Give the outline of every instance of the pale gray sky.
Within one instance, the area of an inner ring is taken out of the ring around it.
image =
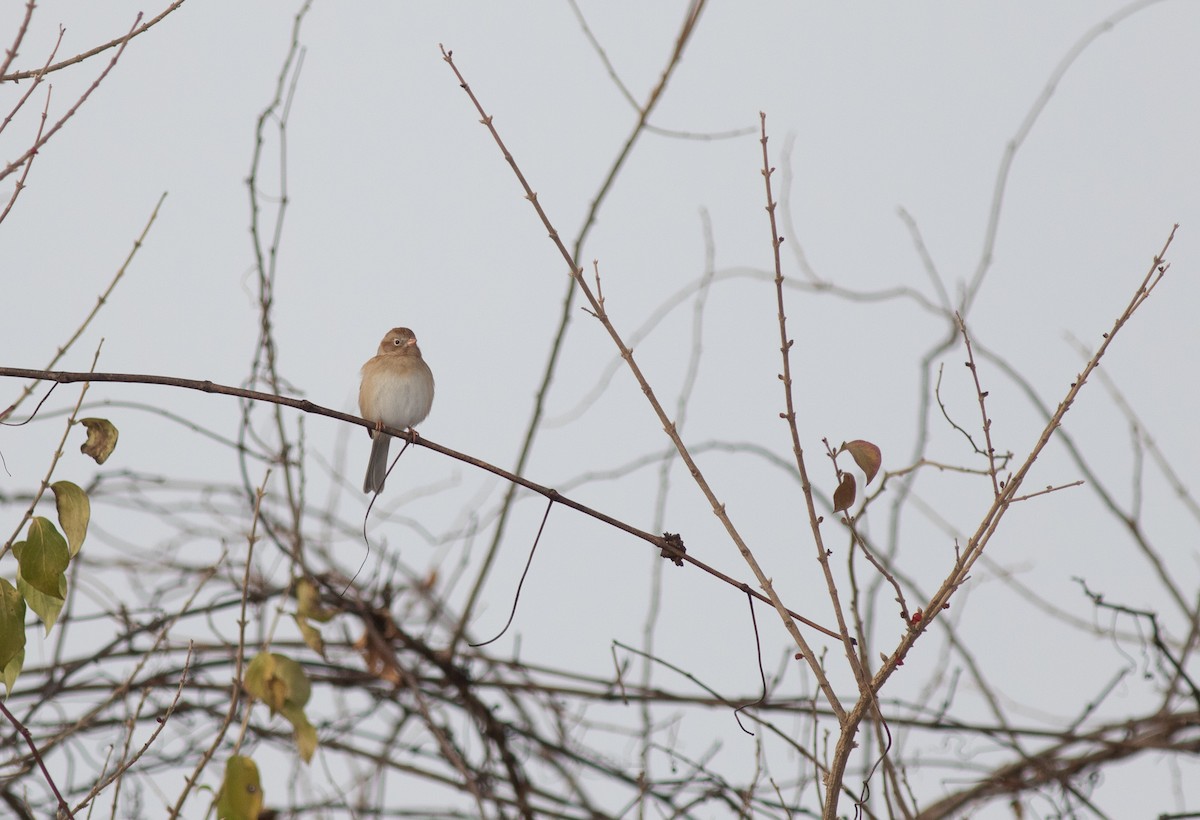
[[[967,319],[982,345],[1008,359],[1054,407],[1083,363],[1068,334],[1095,345],[1121,311],[1176,221],[1171,274],[1122,335],[1104,365],[1193,490],[1197,475],[1200,216],[1200,3],[802,3],[712,3],[651,123],[703,135],[753,127],[765,110],[775,166],[791,144],[788,198],[795,234],[785,245],[785,275],[801,281],[797,244],[820,276],[853,291],[905,286],[938,300],[898,209],[910,213],[952,298],[976,274],[1002,155],[1058,65],[1090,29],[1123,9],[1137,8],[1075,59],[1017,152],[1007,182],[992,265]],[[287,132],[289,197],[274,310],[281,370],[304,398],[350,412],[360,366],[390,326],[412,326],[437,379],[437,398],[422,435],[505,467],[513,466],[565,288],[565,267],[437,48],[449,47],[560,232],[572,238],[635,119],[565,2],[415,4],[317,1],[301,32],[306,52]],[[0,230],[0,269],[7,308],[0,344],[6,366],[41,367],[89,311],[164,191],[169,193],[150,236],[104,311],[61,368],[83,370],[104,337],[99,369],[242,382],[257,334],[246,184],[255,118],[271,97],[298,3],[191,2],[134,42],[90,101],[37,158],[22,196]],[[710,217],[718,271],[767,271],[771,265],[757,135],[706,141],[645,133],[634,148],[579,261],[599,261],[609,313],[627,335],[705,269],[702,210]],[[871,439],[884,448],[885,468],[901,467],[913,452],[921,357],[947,328],[911,300],[869,305],[790,289],[788,307],[803,442],[817,486],[833,491],[820,440]],[[610,640],[638,642],[651,550],[560,509],[553,514],[513,627],[525,658],[611,674]],[[684,439],[754,442],[787,459],[773,288],[765,277],[729,276],[714,284],[704,318],[704,354]],[[1043,630],[1044,615],[980,568],[962,602],[961,627],[987,673],[1003,681],[1015,717],[1030,723],[1071,714],[1128,660],[1111,646],[1065,629]],[[1078,619],[1095,617],[1072,575],[1132,606],[1164,607],[1150,571],[1088,487],[1061,492],[1012,511],[989,556]],[[700,464],[791,607],[832,623],[794,483],[752,455],[707,453]],[[753,693],[758,686],[743,599],[695,573],[669,570],[659,651],[726,693]],[[527,476],[552,487],[661,449],[668,443],[631,376],[622,370],[582,416],[542,432]],[[586,2],[581,9],[625,84],[642,100],[667,62],[684,3]],[[178,479],[233,478],[235,456],[148,415],[115,413],[122,447],[109,465]],[[474,471],[418,450],[394,471],[387,492],[453,478],[452,487],[408,503],[400,513],[439,537],[463,523],[467,509],[491,510],[504,488]],[[63,24],[62,58],[125,32],[145,2],[40,2],[16,68],[39,66]],[[1098,382],[1086,391],[1065,425],[1121,501],[1131,498],[1129,427]],[[575,408],[616,354],[599,324],[579,311],[548,404],[552,419]],[[751,578],[685,471],[677,471],[664,526],[683,533],[692,552],[738,577]],[[674,310],[634,352],[665,404],[673,408],[691,346],[691,301]],[[1153,475],[1145,492],[1150,531],[1184,589],[1197,589],[1196,526]],[[1145,760],[1107,776],[1096,792],[1114,816],[1174,810],[1171,773]],[[362,433],[316,417],[305,421],[309,450],[337,464],[341,509],[356,510],[368,446]],[[519,504],[476,631],[499,629],[543,506],[536,498]],[[1025,454],[1042,424],[1014,383],[983,364],[998,448]],[[953,537],[910,508],[897,562],[931,591],[949,568]],[[97,385],[90,397],[152,401],[231,435],[238,418],[234,401],[163,389]],[[642,528],[651,528],[657,471],[646,468],[621,481],[585,485],[574,496]],[[970,532],[991,499],[987,482],[929,475],[916,494],[960,532]],[[60,429],[50,424],[0,433],[7,492],[36,482]],[[433,547],[398,523],[374,531],[416,566],[462,558],[462,543]],[[977,425],[978,412],[959,349],[945,355],[944,399],[960,423]],[[95,60],[52,76],[51,118],[68,108],[104,64]],[[917,649],[889,695],[916,699],[939,657],[933,640]],[[729,732],[724,755],[752,761],[732,720],[681,728],[679,742],[703,749],[715,732]],[[1057,446],[1031,476],[1031,488],[1081,477]],[[969,464],[962,438],[935,420],[931,456]],[[1155,690],[1132,683],[1103,707],[1108,719],[1143,707]],[[6,160],[25,150],[37,123],[28,112],[0,138]],[[786,634],[761,610],[769,663],[786,647]],[[0,40],[7,45],[24,6],[11,0],[0,11]],[[95,468],[70,446],[61,469],[85,479]],[[313,464],[312,498],[327,499],[328,474]],[[1181,774],[1192,806],[1200,804],[1196,770]],[[935,776],[914,786],[928,800],[944,788]],[[278,146],[270,144],[267,187],[273,191]],[[885,537],[884,505],[867,528]],[[356,566],[362,544],[340,546]],[[20,89],[0,89],[5,111]],[[962,692],[963,716],[981,716]]]

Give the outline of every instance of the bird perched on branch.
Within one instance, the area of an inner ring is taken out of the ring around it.
[[[388,331],[381,342],[376,355],[363,365],[359,396],[359,406],[362,417],[376,422],[376,429],[369,431],[373,443],[363,488],[365,493],[382,492],[387,471],[387,460],[391,437],[381,431],[383,426],[409,430],[428,416],[434,396],[434,379],[430,369],[423,359],[414,332],[401,326]]]

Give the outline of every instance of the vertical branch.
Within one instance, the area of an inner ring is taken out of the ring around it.
[[[783,372],[779,377],[783,385],[786,411],[780,414],[788,426],[814,541],[817,551],[817,558],[823,572],[846,655],[861,687],[867,684],[855,651],[828,558],[828,553],[820,530],[821,516],[817,513],[797,428],[790,363],[790,351],[795,341],[788,338],[784,303],[782,266],[780,249],[784,240],[778,231],[775,213],[777,204],[773,197],[771,177],[775,170],[771,165],[767,148],[768,138],[765,126],[766,114],[760,111],[760,140],[763,158],[763,174],[772,243],[778,317]]]
[[[986,399],[988,392],[983,390],[974,356],[971,340],[964,321],[960,313],[955,312],[955,316],[958,327],[964,341],[968,358],[966,365],[970,371],[974,382],[978,403],[980,408],[982,429],[985,442],[985,456],[988,461],[988,474],[992,483],[994,496],[1000,496],[1000,483],[997,473],[995,449],[993,445],[991,434],[991,420],[988,416],[986,405]]]
[[[245,703],[242,697],[245,657],[247,612],[254,547],[259,538],[257,530],[263,519],[261,506],[270,473],[268,469],[256,492],[256,501],[247,538],[246,562],[241,585],[240,615],[238,621],[238,638],[235,651],[233,677],[230,686],[229,706],[217,729],[211,742],[205,749],[193,770],[186,780],[183,788],[170,812],[170,818],[179,817],[190,791],[196,784],[223,741],[240,704]],[[234,753],[240,748],[244,735],[250,709],[247,703],[241,734],[236,741]]]
[[[700,210],[705,248],[705,267],[693,306],[692,339],[688,363],[675,407],[677,427],[682,427],[686,420],[688,407],[698,376],[701,360],[704,314],[715,273],[715,251],[711,221],[707,210]],[[647,692],[651,688],[654,666],[651,660],[655,650],[655,639],[661,610],[663,561],[657,560],[652,562],[649,583],[650,591],[642,634],[642,651],[640,685]],[[655,503],[655,520],[651,531],[660,532],[664,531],[668,492],[671,486],[670,473],[675,464],[674,449],[668,446],[660,463],[658,487]],[[640,726],[639,740],[641,747],[639,751],[640,769],[644,777],[649,777],[650,764],[653,706],[648,700],[641,700],[639,712]],[[640,801],[639,812],[644,815],[647,803],[644,793]]]
[[[767,202],[767,210],[771,232],[783,372],[780,376],[784,389],[786,410],[781,415],[788,424],[815,546],[837,622],[845,656],[859,686],[860,694],[859,705],[869,698],[873,700],[869,679],[857,654],[845,620],[845,616],[820,529],[821,518],[817,513],[796,424],[790,365],[790,351],[793,345],[787,334],[783,292],[783,280],[780,249],[783,239],[778,232],[775,215],[776,204],[772,195],[771,176],[775,169],[771,166],[767,146],[768,140],[765,124],[765,113],[760,113],[763,173]],[[823,813],[825,818],[835,817],[844,768],[863,713],[857,708],[849,714],[839,713],[840,731],[833,764],[825,782],[826,798]],[[809,666],[817,665],[814,658]]]
[[[287,123],[304,59],[304,51],[300,44],[300,33],[303,21],[311,7],[313,0],[307,0],[294,16],[289,48],[277,79],[274,97],[258,118],[255,131],[255,144],[250,174],[247,179],[251,209],[251,234],[258,278],[260,334],[251,367],[250,385],[265,380],[271,392],[279,395],[285,392],[278,368],[272,316],[279,250],[288,206]],[[292,436],[287,429],[282,408],[275,404],[272,410],[272,419],[278,441],[278,454],[285,494],[292,519],[288,534],[275,539],[296,560],[302,560],[301,524],[303,497],[292,468],[302,460],[293,456]],[[263,158],[266,125],[272,120],[276,121],[279,153],[279,196],[269,243],[264,251],[264,236],[260,222],[259,173]],[[250,417],[254,404],[248,401],[243,406],[242,426],[239,432],[239,444],[250,434]],[[244,452],[240,460],[244,487],[251,502],[256,503]],[[264,520],[264,529],[274,532],[269,522]]]

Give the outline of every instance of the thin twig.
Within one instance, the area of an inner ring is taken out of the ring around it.
[[[770,580],[760,566],[678,434],[674,424],[665,412],[629,349],[608,317],[605,310],[565,246],[533,190],[495,128],[492,117],[486,112],[452,59],[452,54],[443,48],[444,57],[481,117],[481,123],[486,127],[512,169],[531,204],[556,247],[570,268],[572,277],[587,300],[596,318],[600,321],[629,367],[664,430],[676,448],[694,480],[757,580],[759,585],[783,621],[786,629],[807,657],[812,654],[793,620],[794,615],[779,599]],[[817,677],[823,690],[833,702],[837,697],[821,672]],[[839,636],[825,627],[815,627],[834,638]],[[811,627],[815,625],[807,619],[799,619]]]
[[[59,811],[66,814],[70,818],[75,818],[72,810],[60,792],[54,780],[46,766],[29,730],[5,707],[3,700],[0,700],[0,712],[12,725],[25,741],[42,774],[43,778],[56,798]]]
[[[979,376],[971,341],[965,322],[960,313],[956,312],[955,316],[959,330],[962,336],[968,357],[966,364],[971,373],[974,383],[975,391],[981,414],[981,425],[984,436],[985,448],[983,454],[988,460],[988,473],[992,483],[994,496],[999,496],[1001,486],[996,467],[996,455],[992,440],[991,431],[992,422],[987,413],[986,402],[988,392],[983,389]]]
[[[28,79],[36,76],[40,73],[51,73],[81,62],[104,51],[114,47],[123,48],[129,41],[155,26],[183,4],[186,0],[176,0],[157,16],[124,35],[42,70],[17,71],[11,74],[5,74],[9,66],[8,60],[0,68],[0,83]],[[30,13],[35,4],[33,0],[28,3]]]
[[[922,619],[913,621],[891,655],[886,657],[871,681],[872,697],[862,696],[851,710],[844,725],[857,725],[868,709],[875,708],[874,696],[900,665],[914,644],[949,604],[949,600],[967,578],[975,562],[980,558],[1014,499],[1024,479],[1060,427],[1063,418],[1075,401],[1091,373],[1095,370],[1117,334],[1129,321],[1162,280],[1169,266],[1164,258],[1178,228],[1176,224],[1171,231],[1130,300],[1082,371],[1071,384],[1063,400],[1047,423],[1024,461],[994,499],[939,589],[924,608]],[[830,766],[831,783],[840,783],[850,754],[853,749],[853,741],[844,729]],[[830,800],[825,809],[825,818],[835,817],[838,791],[829,789]]]
[[[47,131],[38,138],[29,149],[15,159],[6,164],[0,171],[0,179],[4,179],[31,159],[77,112],[117,64],[128,42],[128,36],[119,46],[116,53],[105,68],[68,111]],[[143,16],[140,12],[135,18],[134,30]]]
[[[27,522],[31,520],[37,505],[44,495],[45,491],[51,487],[50,480],[59,461],[64,454],[63,447],[70,433],[76,422],[77,415],[90,386],[89,382],[85,380],[83,387],[68,419],[45,474],[10,538],[0,548],[0,558],[4,557],[11,548]],[[101,346],[97,346],[92,363],[93,369],[98,361]]]
[[[58,348],[55,354],[42,370],[51,371],[82,335],[105,304],[131,264],[135,256],[145,241],[167,194],[164,192],[157,202],[150,216],[126,257],[103,292],[99,296],[96,303],[67,342]],[[6,420],[34,390],[39,381],[34,380],[24,387],[12,405],[0,412],[0,421]]]
[[[821,530],[823,517],[817,512],[796,421],[790,354],[794,341],[788,338],[783,288],[781,249],[784,240],[778,229],[775,213],[777,205],[772,192],[771,178],[775,170],[770,164],[765,112],[760,112],[760,143],[763,163],[761,171],[763,176],[775,278],[776,305],[783,373],[779,375],[784,391],[785,412],[779,414],[787,425],[798,474],[818,563],[821,568],[841,639],[843,650],[860,687],[865,690],[867,678],[855,650],[855,639],[850,635],[836,582],[829,561],[830,551],[826,548]],[[806,661],[819,680],[825,675],[808,646],[801,646]],[[826,693],[835,712],[841,713],[843,708],[830,688]]]

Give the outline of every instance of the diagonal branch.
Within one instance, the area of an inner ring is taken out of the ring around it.
[[[2,73],[8,69],[8,61],[0,67],[0,83],[27,79],[47,73],[51,73],[81,62],[113,47],[123,48],[128,42],[156,25],[181,6],[186,0],[176,0],[157,16],[121,36],[68,59],[41,69],[18,71],[8,74]],[[28,9],[31,15],[34,2],[29,0]]]
[[[575,240],[573,253],[568,253],[555,232],[552,236],[572,270],[601,207],[641,133],[646,129],[649,116],[657,104],[682,57],[683,51],[693,32],[706,0],[693,0],[689,8],[667,65],[645,104],[640,107],[638,119],[591,204],[583,225]],[[573,311],[576,284],[574,279],[569,279],[558,324],[540,383],[535,394],[534,405],[514,470],[518,474],[524,472],[544,416],[545,404],[564,344]],[[515,497],[515,485],[511,485],[505,496],[491,542],[461,615],[461,619],[451,644],[451,652],[461,639],[502,542],[508,517]],[[522,175],[505,149],[505,155],[520,179]],[[445,48],[442,53],[453,68]],[[467,89],[465,80],[458,74],[460,82]]]
[[[912,622],[898,646],[877,671],[871,683],[871,691],[861,697],[848,715],[830,767],[830,783],[840,783],[850,754],[855,746],[854,733],[844,727],[856,727],[869,709],[875,708],[875,695],[903,662],[908,652],[928,627],[949,605],[949,599],[967,579],[974,564],[980,557],[1013,501],[1026,476],[1059,428],[1065,415],[1078,396],[1088,378],[1097,367],[1115,337],[1161,281],[1170,265],[1164,259],[1178,228],[1175,224],[1132,297],[1082,371],[1071,384],[1064,398],[1043,429],[1025,460],[996,496],[941,586],[924,608],[922,620]],[[838,792],[830,790],[825,818],[835,818]]]
[[[444,58],[455,74],[506,160],[512,168],[528,199],[569,268],[576,285],[588,301],[592,315],[602,324],[627,364],[667,435],[679,453],[690,474],[754,575],[812,670],[828,702],[841,719],[845,715],[836,695],[814,653],[794,622],[792,613],[783,604],[774,590],[772,582],[760,566],[680,437],[674,423],[669,418],[634,358],[632,351],[625,343],[607,315],[601,299],[593,292],[539,201],[536,193],[529,184],[495,128],[492,117],[486,112],[452,59],[452,53],[443,49]],[[825,634],[841,638],[835,633],[821,629]]]
[[[383,431],[393,436],[486,471],[643,540],[659,549],[661,555],[679,565],[690,564],[742,592],[745,584],[690,555],[678,535],[654,535],[565,496],[552,488],[538,484],[497,466],[441,445],[407,430],[384,426]],[[133,374],[45,371],[0,367],[0,376],[56,382],[62,384],[84,382],[130,383],[168,386],[274,404],[357,425],[369,430],[377,429],[376,422],[334,410],[305,400],[223,385],[208,381],[144,374]],[[812,628],[836,638],[837,633],[785,608],[786,614]],[[751,594],[762,602],[782,606],[773,595],[769,597],[751,590]]]

